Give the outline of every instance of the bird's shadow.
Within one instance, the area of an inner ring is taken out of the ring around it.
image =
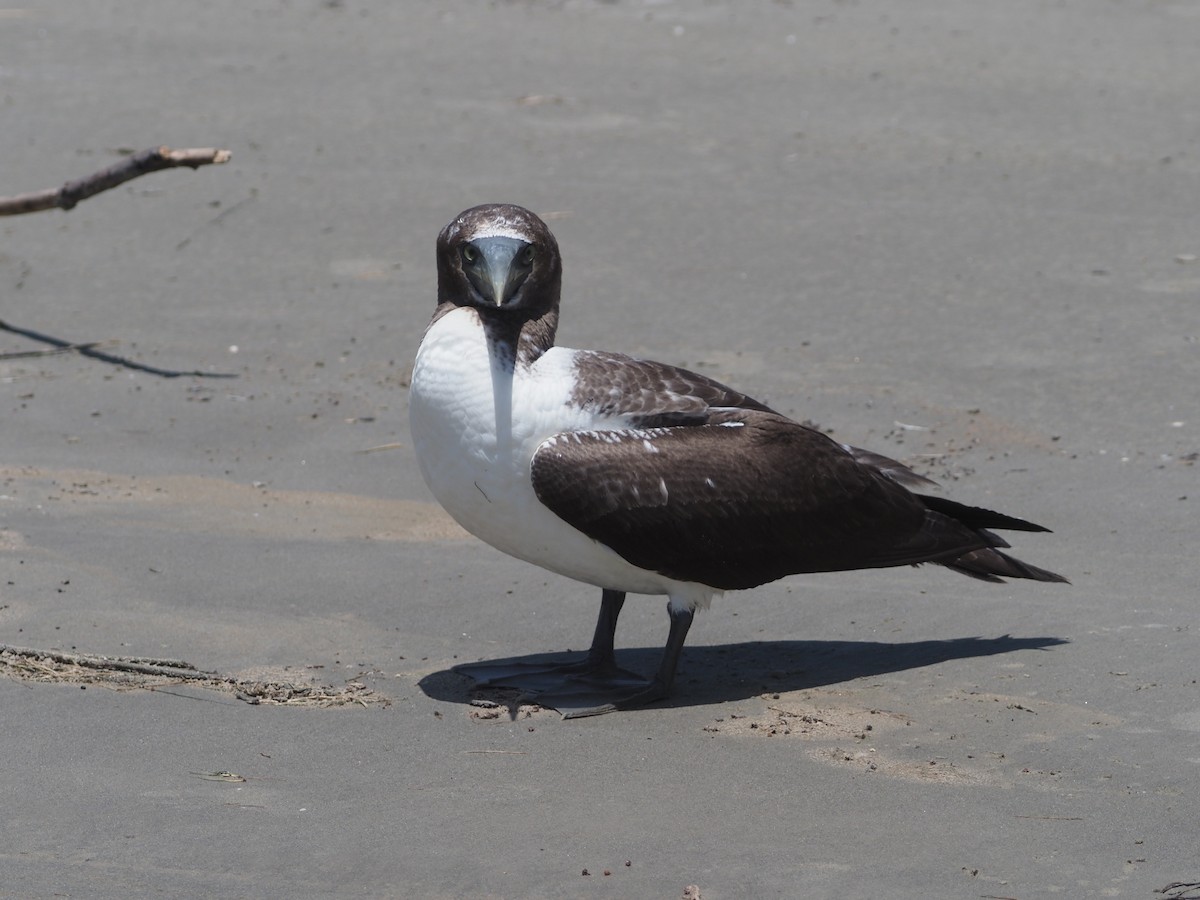
[[[679,707],[698,706],[745,699],[763,694],[800,690],[847,682],[855,679],[919,668],[951,660],[989,656],[1022,650],[1045,649],[1069,642],[1059,637],[1016,637],[1005,635],[994,638],[974,637],[895,643],[860,641],[762,641],[685,648],[671,697],[655,706]],[[427,675],[417,684],[430,699],[468,704],[474,696],[472,679],[448,669]],[[619,650],[617,664],[635,672],[653,674],[662,655],[662,648],[647,647]],[[493,660],[499,666],[563,662],[580,658],[580,653],[553,653]]]

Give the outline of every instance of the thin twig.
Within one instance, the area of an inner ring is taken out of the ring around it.
[[[528,751],[492,749],[480,749],[478,750],[466,750],[461,752],[468,754],[490,754],[513,755],[527,755]]]
[[[133,179],[152,172],[174,167],[188,167],[195,169],[203,165],[227,163],[232,156],[229,150],[209,148],[173,150],[163,145],[136,153],[105,169],[55,188],[8,197],[0,197],[0,216],[17,215],[52,209],[70,210],[81,201]]]
[[[71,342],[13,325],[0,319],[0,330],[23,336],[35,341],[48,344],[62,351],[71,350],[88,357],[112,364],[166,378],[172,378],[185,376],[215,378],[235,378],[239,376],[235,373],[226,373],[206,372],[197,370],[185,371],[164,369],[140,363],[95,349],[96,342],[86,343]]]
[[[174,249],[180,251],[186,248],[197,234],[204,229],[218,224],[247,204],[255,200],[257,196],[253,188],[251,194],[223,210],[210,220],[202,225],[176,245]]]
[[[403,443],[399,442],[392,442],[366,448],[356,451],[363,454],[389,450],[401,449],[407,446]]]
[[[80,179],[66,183],[59,188],[0,198],[0,216],[15,215],[57,208],[69,210],[83,200],[142,175],[168,168],[183,167],[197,168],[203,165],[227,163],[232,156],[228,150],[211,148],[174,150],[161,146],[135,153],[107,168]],[[238,376],[232,373],[166,370],[142,364],[97,350],[97,342],[78,343],[66,341],[0,321],[0,329],[51,345],[55,350],[24,354],[18,353],[3,354],[0,360],[71,351],[112,364],[166,378],[185,376],[230,378]]]

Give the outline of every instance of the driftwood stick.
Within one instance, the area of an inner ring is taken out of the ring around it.
[[[195,169],[203,165],[227,163],[232,156],[229,150],[208,148],[175,150],[162,146],[135,153],[105,169],[83,178],[68,182],[58,188],[22,194],[10,197],[0,197],[0,216],[15,215],[51,209],[69,210],[83,200],[135,178],[159,170],[178,167],[188,167]]]
[[[232,156],[229,150],[208,148],[172,150],[164,145],[129,155],[116,164],[86,177],[68,182],[59,188],[8,197],[0,197],[0,216],[15,215],[56,208],[69,210],[83,200],[142,175],[168,168],[183,167],[197,168],[203,165],[227,163]],[[0,330],[20,335],[55,348],[54,352],[74,352],[108,363],[166,378],[186,376],[200,377],[233,378],[237,374],[163,369],[135,362],[97,349],[97,342],[72,342],[10,324],[0,319]],[[26,354],[14,353],[5,355],[9,360]]]

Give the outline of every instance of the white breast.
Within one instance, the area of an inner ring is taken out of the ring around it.
[[[621,422],[604,423],[569,402],[574,379],[574,350],[552,347],[530,367],[511,372],[491,358],[484,330],[474,309],[460,308],[443,315],[427,332],[416,356],[410,392],[410,426],[416,454],[424,479],[437,500],[467,530],[503,552],[572,578],[604,588],[651,594],[695,593],[694,588],[631,565],[608,548],[574,529],[540,503],[531,487],[531,461],[539,445],[551,436],[566,431],[622,426]]]

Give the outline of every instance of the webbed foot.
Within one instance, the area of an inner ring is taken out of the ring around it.
[[[453,670],[470,678],[478,686],[516,689],[522,692],[539,705],[557,710],[566,718],[590,716],[648,704],[666,696],[668,690],[660,682],[619,667],[607,660],[597,660],[585,656],[561,662],[549,657],[543,661],[517,662],[482,661],[455,666]]]

